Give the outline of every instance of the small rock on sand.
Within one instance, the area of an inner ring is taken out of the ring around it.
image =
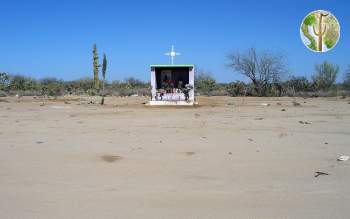
[[[102,158],[101,159],[105,161],[106,162],[111,163],[118,160],[122,159],[122,158],[121,156],[111,155],[104,155],[100,157]]]
[[[344,155],[340,156],[337,160],[340,161],[345,161],[349,160],[349,156]]]
[[[293,103],[293,106],[301,106],[301,104],[295,101],[291,102]]]
[[[321,175],[329,175],[329,173],[317,171],[316,170],[314,178],[315,177],[317,177]]]
[[[193,151],[189,152],[185,152],[186,155],[190,156],[195,155],[195,152],[191,152]]]
[[[300,124],[311,124],[311,122],[303,121],[299,121]]]

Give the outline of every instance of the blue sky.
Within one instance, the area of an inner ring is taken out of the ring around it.
[[[163,55],[170,49],[172,44],[183,54],[174,60],[178,64],[193,64],[210,72],[220,82],[242,80],[242,77],[225,66],[227,53],[234,51],[243,51],[253,46],[260,50],[269,50],[282,53],[287,57],[289,70],[295,75],[310,77],[314,69],[314,65],[326,59],[339,65],[342,71],[337,80],[342,80],[342,75],[346,67],[350,62],[350,24],[350,1],[328,1],[324,0],[296,1],[284,1],[280,0],[260,1],[246,0],[242,1],[226,0],[191,1],[181,0],[150,0],[146,1],[136,0],[119,1],[95,0],[33,0],[29,1],[7,0],[0,0],[0,71],[18,73],[37,78],[51,76],[68,80],[92,76],[92,45],[96,42],[101,56],[104,51],[109,60],[108,80],[124,79],[131,76],[144,80],[150,80],[149,64],[170,64],[170,58]],[[337,46],[330,52],[320,54],[309,51],[303,44],[300,38],[299,27],[304,17],[310,12],[317,9],[329,10],[337,17],[341,26],[341,36]]]

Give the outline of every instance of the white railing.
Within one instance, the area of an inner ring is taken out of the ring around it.
[[[156,100],[161,101],[161,100],[164,101],[184,101],[185,99],[185,95],[182,93],[165,93],[161,95],[160,93],[157,93],[157,96]]]

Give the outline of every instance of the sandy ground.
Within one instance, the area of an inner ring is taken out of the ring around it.
[[[107,105],[88,104],[91,99],[86,97],[65,97],[65,99],[51,100],[29,97],[0,99],[0,218],[350,218],[350,160],[342,163],[336,160],[341,155],[350,155],[350,99],[332,98],[305,99],[301,98],[255,98],[203,97],[199,98],[200,107],[191,108],[147,107],[141,104],[147,100],[141,97],[123,98],[106,98]],[[316,170],[330,174],[315,177]],[[299,102],[301,106],[294,106],[293,101]]]

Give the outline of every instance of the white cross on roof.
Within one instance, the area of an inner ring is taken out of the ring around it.
[[[179,53],[175,52],[174,46],[172,44],[172,47],[171,52],[165,53],[165,55],[170,56],[171,56],[171,63],[173,66],[174,62],[174,57],[177,56],[181,55],[181,53]]]

